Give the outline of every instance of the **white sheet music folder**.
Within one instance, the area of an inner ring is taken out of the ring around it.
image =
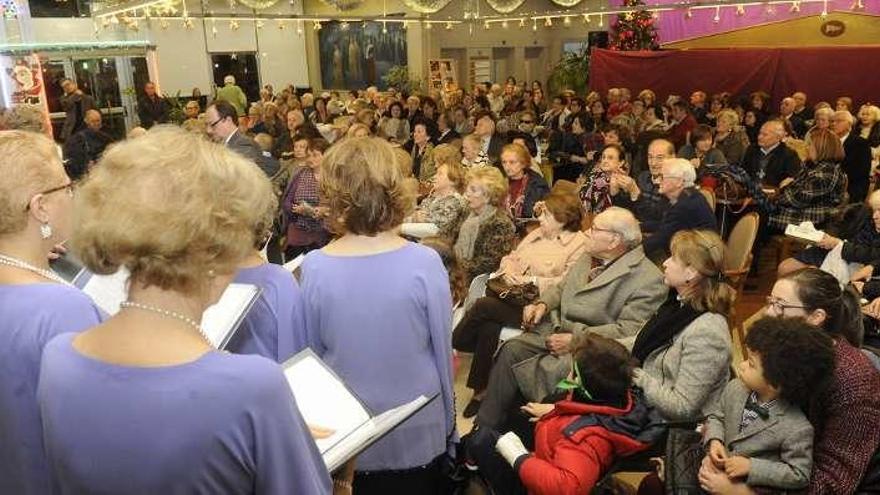
[[[201,327],[213,345],[218,349],[224,349],[261,293],[261,289],[253,284],[229,284],[217,303],[211,306],[203,313]],[[91,297],[97,306],[109,315],[114,315],[119,311],[120,305],[127,297],[127,283],[129,275],[126,270],[122,269],[111,275],[81,274],[77,277],[77,285],[82,284],[82,290]]]
[[[335,431],[330,437],[316,440],[317,446],[323,457],[328,471],[333,472],[359,453],[363,451],[420,410],[438,395],[428,398],[421,395],[409,402],[374,416],[370,413],[366,407],[335,373],[310,349],[305,349],[283,364],[283,369],[300,411],[307,424]]]

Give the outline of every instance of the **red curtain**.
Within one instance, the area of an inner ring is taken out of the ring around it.
[[[880,103],[880,78],[875,69],[880,63],[880,46],[870,47],[788,48],[780,49],[702,49],[636,52],[623,52],[600,49],[593,49],[590,66],[590,88],[604,94],[611,87],[628,87],[634,96],[643,89],[653,89],[661,103],[671,93],[687,98],[694,90],[702,90],[710,94],[726,91],[734,95],[746,95],[753,91],[763,90],[771,95],[773,111],[778,107],[777,102],[796,91],[804,91],[808,96],[809,106],[823,100],[833,104],[837,96],[851,96],[855,103],[854,114],[860,104],[867,102]]]

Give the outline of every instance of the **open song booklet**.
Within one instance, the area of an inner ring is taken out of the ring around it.
[[[374,416],[335,373],[310,349],[305,349],[283,364],[283,369],[301,414],[307,424],[332,430],[333,434],[327,438],[315,440],[328,471],[332,473],[350,459],[366,449],[396,427],[416,413],[437,396],[436,394],[429,398],[421,395],[409,402]]]
[[[227,345],[260,294],[261,289],[254,285],[233,283],[228,286],[217,303],[211,306],[202,314],[201,328],[215,347],[222,350]],[[83,269],[73,283],[90,296],[97,306],[110,316],[120,311],[120,304],[127,299],[127,284],[129,276],[127,270],[121,269],[113,275],[97,275]]]

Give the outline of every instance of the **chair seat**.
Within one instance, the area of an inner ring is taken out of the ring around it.
[[[523,330],[518,328],[510,327],[503,327],[499,335],[499,341],[503,342],[512,338],[514,338],[522,334]]]

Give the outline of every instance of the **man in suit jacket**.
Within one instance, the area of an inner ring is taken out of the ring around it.
[[[61,84],[64,94],[61,98],[61,105],[66,114],[61,134],[61,139],[65,141],[72,135],[86,127],[85,121],[86,111],[93,109],[97,109],[94,98],[80,90],[75,82],[66,78],[61,81]]]
[[[443,144],[449,144],[456,140],[461,139],[461,135],[453,128],[454,124],[453,115],[452,111],[448,110],[439,113],[437,119],[437,137],[434,141],[436,145]]]
[[[782,140],[785,136],[785,130],[782,122],[775,120],[769,120],[761,126],[757,139],[757,143],[749,146],[743,159],[742,167],[750,176],[758,184],[776,187],[785,179],[795,177],[800,170],[801,162],[796,152],[789,148]]]
[[[228,102],[221,100],[214,102],[206,111],[205,116],[207,124],[207,132],[215,140],[251,160],[270,178],[274,177],[278,172],[280,168],[278,161],[273,158],[270,153],[262,151],[257,143],[252,139],[240,132],[237,125],[238,115],[236,109]]]
[[[478,425],[497,429],[503,426],[509,413],[515,409],[521,396],[528,401],[539,401],[554,390],[557,383],[571,371],[570,351],[576,339],[588,332],[619,340],[630,348],[639,330],[666,298],[668,290],[658,269],[644,254],[638,222],[630,212],[618,207],[612,207],[597,215],[588,234],[587,250],[558,285],[543,291],[538,302],[524,307],[523,324],[527,327],[537,326],[517,337],[509,340],[502,346],[491,374],[488,387],[476,420]],[[546,313],[551,316],[542,323]]]
[[[831,119],[831,129],[842,141],[845,156],[841,166],[848,179],[849,202],[853,204],[862,202],[866,199],[869,183],[871,164],[871,149],[868,141],[852,131],[855,119],[849,111],[835,111]]]
[[[657,262],[669,255],[669,244],[674,234],[681,230],[696,229],[717,230],[715,215],[703,196],[694,186],[696,174],[694,168],[688,160],[677,158],[664,161],[658,191],[669,200],[670,206],[664,214],[657,229],[644,243],[644,248],[649,257]]]
[[[82,179],[99,159],[108,145],[113,141],[112,137],[102,131],[102,116],[98,110],[91,109],[86,111],[84,120],[86,127],[75,133],[65,142],[63,150],[65,170],[72,181],[76,181]]]
[[[490,164],[500,168],[500,156],[503,146],[507,144],[506,138],[497,133],[495,116],[489,111],[478,112],[474,117],[475,125],[474,134],[481,138],[482,142],[482,150],[487,157]]]

